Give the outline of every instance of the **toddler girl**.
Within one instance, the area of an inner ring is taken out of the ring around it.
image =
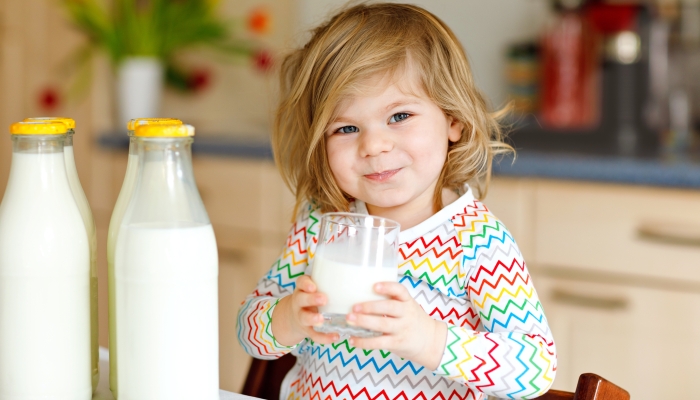
[[[475,86],[464,51],[451,30],[435,16],[419,7],[399,4],[363,4],[346,9],[315,30],[309,43],[286,58],[282,65],[282,96],[273,133],[273,148],[278,167],[297,199],[297,214],[281,256],[243,304],[238,317],[238,340],[251,356],[270,360],[291,352],[298,358],[282,385],[281,399],[484,399],[487,395],[506,398],[534,398],[549,390],[556,373],[556,352],[552,336],[522,255],[507,229],[479,200],[467,182],[488,184],[493,156],[512,149],[500,141],[501,133],[496,117],[487,111],[486,103]],[[389,299],[359,304],[346,316],[349,324],[383,333],[380,337],[340,339],[337,334],[321,334],[312,329],[323,322],[317,308],[327,301],[309,277],[318,238],[318,223],[324,211],[348,211],[385,217],[400,222],[398,282],[378,283],[373,289]]]

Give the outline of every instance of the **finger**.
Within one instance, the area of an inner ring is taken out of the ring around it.
[[[396,317],[401,317],[405,315],[404,303],[396,300],[380,300],[378,301],[374,301],[362,303],[354,305],[352,311],[356,313],[370,314],[383,316]]]
[[[323,317],[320,313],[312,311],[302,309],[300,312],[299,319],[301,325],[305,327],[320,326],[323,322]]]
[[[401,301],[408,301],[412,298],[405,287],[401,284],[397,282],[380,282],[374,285],[374,289],[376,293]]]
[[[339,334],[335,333],[323,333],[317,332],[310,328],[310,332],[307,332],[309,336],[307,337],[317,343],[324,344],[330,344],[339,341]]]
[[[388,333],[392,333],[396,332],[397,319],[393,318],[366,314],[350,313],[345,317],[348,324],[377,332]]]
[[[368,350],[388,349],[392,347],[391,346],[392,336],[388,335],[384,335],[376,337],[370,338],[365,338],[353,337],[349,338],[349,344],[352,346]]]
[[[300,308],[313,307],[317,307],[326,304],[327,299],[325,294],[319,293],[310,293],[299,291],[294,294],[293,300],[296,307]]]
[[[307,275],[301,275],[303,276],[299,277],[295,283],[297,289],[302,291],[311,293],[316,292],[317,288],[316,285],[311,278]]]

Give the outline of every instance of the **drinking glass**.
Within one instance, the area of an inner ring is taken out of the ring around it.
[[[318,246],[313,260],[311,277],[317,286],[318,291],[326,294],[328,302],[318,309],[324,318],[323,325],[314,327],[316,331],[327,333],[336,332],[345,335],[360,337],[370,337],[382,335],[380,333],[348,325],[345,317],[356,303],[381,300],[388,298],[374,292],[373,285],[379,282],[397,282],[398,239],[400,226],[397,222],[384,218],[362,214],[348,213],[326,213],[321,220]]]

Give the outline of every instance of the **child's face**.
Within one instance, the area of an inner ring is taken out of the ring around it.
[[[395,76],[392,82],[382,76],[373,80],[366,85],[377,89],[366,94],[353,95],[339,106],[338,116],[326,130],[326,142],[329,165],[338,185],[346,193],[367,203],[369,207],[416,212],[418,207],[432,206],[432,200],[436,184],[445,162],[449,141],[457,141],[461,136],[462,124],[447,115],[420,90],[418,79],[410,69],[405,73]],[[401,88],[412,88],[411,93]]]

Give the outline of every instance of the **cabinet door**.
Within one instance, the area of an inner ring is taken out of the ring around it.
[[[693,398],[696,391],[691,383],[700,368],[700,294],[603,283],[587,282],[541,276],[535,276],[535,283],[557,345],[558,359],[558,369],[554,388],[573,391],[579,375],[586,372],[596,373],[628,390],[634,399],[648,399]]]
[[[232,158],[196,157],[194,161],[194,171],[200,193],[218,239],[223,231],[235,231],[238,236],[243,236],[246,241],[256,244],[275,245],[283,243],[292,221],[292,211],[294,204],[294,198],[284,184],[273,163],[266,160],[245,160]]]
[[[689,287],[700,288],[700,191],[654,188],[637,186],[555,181],[536,181],[536,218],[535,235],[538,266],[610,273],[652,279],[665,279],[678,281]]]
[[[262,212],[261,205],[261,171],[263,163],[256,160],[243,160],[230,158],[196,157],[194,161],[194,172],[199,191],[210,218],[214,227],[220,226],[237,229],[246,232],[253,233],[258,231]]]
[[[534,221],[535,217],[534,208],[535,185],[533,180],[498,177],[492,180],[486,196],[483,200],[488,209],[504,223],[515,239],[530,268],[535,264],[534,243]]]

